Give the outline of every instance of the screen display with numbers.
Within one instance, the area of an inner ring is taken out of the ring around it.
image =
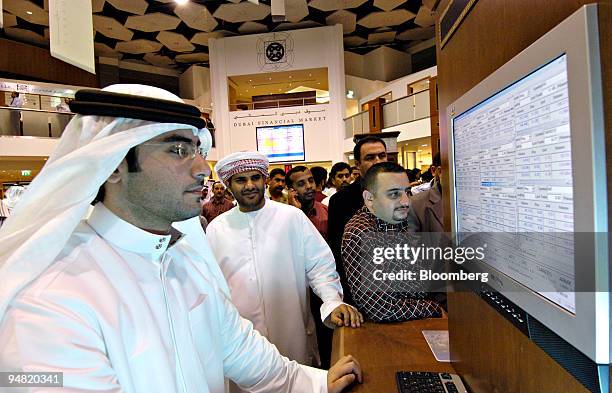
[[[281,125],[261,127],[256,127],[257,150],[261,153],[267,156],[270,162],[286,162],[305,161],[304,132],[304,126],[301,124],[293,124],[291,125]]]
[[[509,248],[500,243],[491,249],[488,264],[571,312],[575,312],[574,285],[574,244],[563,234],[574,231],[573,183],[567,65],[566,55],[562,55],[479,104],[454,118],[453,123],[457,232],[500,232],[521,233]]]

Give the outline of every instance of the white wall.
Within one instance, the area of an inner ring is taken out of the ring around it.
[[[393,100],[403,97],[407,95],[407,85],[411,84],[424,78],[437,75],[437,67],[434,67],[385,83],[377,90],[359,98],[359,107],[369,101],[385,94],[391,91]],[[407,140],[429,136],[431,135],[431,130],[430,117],[419,120],[384,129],[381,131],[400,131],[398,138],[398,143]],[[344,153],[351,153],[354,146],[352,138],[345,138],[342,145]],[[361,78],[351,77],[347,76],[347,86],[355,80],[362,84]]]
[[[345,111],[345,76],[342,25],[336,25],[310,29],[213,39],[209,40],[212,101],[216,131],[217,152],[211,152],[210,159],[215,160],[235,151],[254,147],[256,123],[245,125],[234,125],[236,116],[269,114],[269,110],[262,110],[230,112],[228,106],[228,93],[227,80],[228,76],[327,67],[330,103],[324,105],[284,108],[278,112],[294,112],[321,107],[325,108],[325,119],[311,124],[305,123],[305,139],[317,141],[316,145],[306,146],[307,161],[328,160],[338,161],[342,159],[343,132],[344,128],[343,118]],[[266,64],[264,54],[264,42],[279,39],[285,40],[287,62],[281,65]]]
[[[345,81],[346,89],[354,92],[355,102],[349,104],[347,99],[347,109],[345,113],[345,117],[349,117],[354,114],[358,113],[361,109],[359,102],[360,99],[384,88],[389,83],[378,80],[372,80],[350,75],[345,75]]]
[[[365,103],[385,94],[390,91],[392,92],[392,99],[395,100],[407,95],[407,85],[411,84],[417,81],[429,77],[437,76],[437,67],[435,66],[418,72],[389,82],[379,90],[359,99],[359,104],[360,106]]]
[[[410,74],[412,65],[411,56],[409,53],[399,51],[385,46],[382,46],[362,56],[364,57],[364,78],[375,80],[391,81],[405,75]]]
[[[210,70],[211,69],[199,66],[192,66],[179,77],[179,86],[181,98],[193,100],[194,105],[199,107],[209,114],[212,110],[212,104],[210,80]]]
[[[397,139],[397,143],[413,139],[431,136],[431,129],[430,118],[423,119],[383,129],[381,132],[401,131]],[[343,143],[343,153],[351,153],[355,144],[351,138],[346,138]]]
[[[385,46],[382,46],[364,55],[361,55],[350,52],[344,53],[346,74],[371,80],[391,81],[411,73],[412,65],[412,59],[411,54],[393,49]]]
[[[347,76],[350,75],[362,78],[364,77],[364,59],[363,55],[356,54],[352,52],[346,51],[345,50],[344,55],[345,71]]]
[[[387,128],[382,130],[382,132],[395,131],[400,131],[400,134],[397,139],[398,143],[412,139],[415,139],[424,137],[431,136],[431,125],[430,118],[425,118],[418,120]]]
[[[257,150],[255,127],[289,124],[304,124],[305,161],[309,162],[330,160],[331,152],[328,144],[323,142],[329,139],[330,130],[328,128],[329,124],[328,113],[329,106],[326,104],[297,107],[230,112],[232,131],[230,145],[230,151]]]
[[[24,137],[12,136],[0,136],[0,156],[13,156],[34,157],[49,156],[58,144],[59,139],[51,138]]]

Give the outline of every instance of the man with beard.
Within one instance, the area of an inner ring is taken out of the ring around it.
[[[301,209],[306,215],[317,229],[322,236],[327,240],[328,212],[327,207],[316,200],[316,181],[313,174],[306,166],[297,166],[289,171],[286,178],[286,183],[289,189],[289,200],[291,204]],[[333,334],[333,331],[327,328],[322,322],[320,311],[322,304],[321,300],[309,290],[310,304],[310,308],[315,320],[318,345],[322,368],[328,368],[330,364]]]
[[[225,198],[225,186],[219,180],[213,184],[213,195],[212,199],[203,205],[202,210],[202,215],[207,221],[209,223],[218,216],[223,213],[233,208],[234,206],[232,202]]]
[[[100,90],[80,90],[70,108],[76,114],[65,129],[53,153],[0,231],[0,348],[0,370],[15,372],[56,372],[59,382],[48,388],[18,388],[14,391],[109,392],[224,393],[226,376],[250,391],[320,393],[326,389],[336,393],[356,379],[362,380],[358,363],[346,359],[328,373],[288,361],[244,320],[230,301],[228,288],[198,222],[202,181],[211,172],[205,157],[213,142],[197,107],[184,104],[180,98],[164,90],[142,85],[113,85]],[[91,201],[95,205],[88,215]]]
[[[308,285],[322,299],[321,316],[329,326],[360,326],[362,316],[355,309],[342,302],[342,292],[332,253],[325,241],[305,215],[295,207],[264,199],[265,179],[268,173],[268,158],[257,152],[237,152],[222,159],[215,165],[215,171],[237,199],[238,207],[219,216],[208,227],[207,236],[222,271],[229,285],[233,301],[242,316],[253,322],[255,329],[277,346],[281,354],[305,364],[314,364],[317,357],[313,318],[308,306]]]
[[[361,175],[360,180],[356,181],[335,194],[331,197],[328,212],[328,225],[329,243],[337,263],[337,270],[340,275],[342,284],[345,291],[345,301],[351,304],[350,293],[347,289],[346,284],[346,276],[341,261],[341,254],[340,249],[345,226],[351,217],[363,206],[364,202],[362,196],[363,191],[362,178],[370,167],[377,163],[387,161],[386,145],[382,139],[374,136],[368,136],[358,140],[353,150],[355,163],[359,169]]]
[[[285,171],[279,168],[276,168],[270,171],[269,177],[267,182],[268,188],[266,197],[274,201],[287,204],[288,202],[288,197],[285,188],[285,178],[286,176]]]
[[[308,168],[304,166],[296,166],[289,171],[286,176],[286,183],[289,190],[289,199],[291,204],[296,207],[301,209],[306,215],[322,236],[327,240],[328,212],[326,206],[315,200],[316,192],[315,180],[312,174]]]
[[[409,180],[405,171],[400,165],[390,162],[382,162],[374,165],[367,171],[363,180],[364,186],[363,196],[364,204],[346,225],[342,241],[342,259],[350,292],[355,303],[368,319],[377,322],[395,322],[442,316],[441,307],[432,294],[425,292],[425,285],[417,280],[405,284],[387,280],[377,280],[374,271],[384,269],[394,264],[416,271],[415,266],[407,262],[403,265],[395,260],[388,260],[380,264],[373,263],[374,249],[384,249],[412,241],[420,246],[422,238],[414,236],[410,229],[409,211],[410,207],[409,190]]]
[[[329,206],[329,201],[332,195],[344,188],[350,185],[349,178],[350,180],[350,167],[347,163],[343,162],[338,162],[331,167],[329,182],[331,187],[327,192],[327,196],[322,202],[325,206]]]

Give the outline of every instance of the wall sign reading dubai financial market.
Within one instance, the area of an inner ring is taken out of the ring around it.
[[[281,33],[273,33],[259,37],[256,46],[258,63],[261,71],[277,71],[287,69],[292,67],[294,59],[294,41],[289,33],[279,32]]]

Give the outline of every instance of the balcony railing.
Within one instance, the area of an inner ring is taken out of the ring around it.
[[[47,111],[35,109],[0,107],[0,135],[5,136],[24,136],[47,137],[60,137],[68,123],[74,115],[73,113]]]
[[[386,103],[382,106],[383,116],[383,128],[387,128],[430,117],[429,89],[420,92],[406,96],[396,100]],[[369,133],[369,112],[365,111],[344,119],[345,123],[345,138],[351,138],[357,134]]]
[[[233,111],[278,108],[313,105],[325,104],[329,103],[330,97],[325,95],[324,97],[308,98],[294,98],[278,99],[266,101],[249,102],[243,103],[229,104],[229,110]]]
[[[345,138],[351,138],[357,134],[369,133],[369,111],[365,111],[356,114],[348,118],[344,119],[345,125]]]
[[[62,112],[48,111],[25,108],[20,108],[0,107],[0,136],[23,136],[44,137],[59,138],[63,133],[65,128],[75,114],[70,112]],[[216,147],[215,136],[215,127],[210,119],[205,119],[206,125],[212,136],[212,147]]]
[[[383,104],[383,116],[384,128],[390,127],[429,117],[430,115],[430,111],[429,90],[426,90]]]

